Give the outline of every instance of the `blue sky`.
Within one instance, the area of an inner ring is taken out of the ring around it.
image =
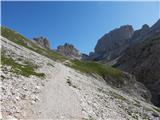
[[[120,26],[128,24],[132,25],[134,29],[139,29],[144,24],[153,25],[160,17],[160,3],[156,2],[101,2],[77,2],[71,1],[73,2],[2,2],[2,25],[10,28],[15,30],[30,39],[37,36],[43,36],[48,38],[51,43],[51,47],[55,49],[59,45],[64,44],[65,42],[73,44],[77,49],[84,53],[88,53],[93,50],[99,38],[103,36],[103,35],[111,30]]]

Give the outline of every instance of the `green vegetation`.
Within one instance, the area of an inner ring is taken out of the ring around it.
[[[3,55],[1,57],[1,61],[2,65],[6,65],[11,66],[11,71],[14,73],[22,75],[28,77],[31,75],[34,75],[40,77],[44,77],[45,75],[44,73],[40,73],[34,72],[36,71],[33,69],[38,67],[28,62],[25,62],[24,66],[23,64],[16,63],[15,60],[11,59],[13,58],[8,58]]]
[[[70,59],[66,57],[61,55],[56,52],[49,50],[44,49],[40,47],[34,43],[30,40],[24,37],[20,34],[16,32],[5,27],[1,27],[1,32],[2,36],[16,43],[17,44],[25,47],[40,54],[57,61],[63,62],[67,60],[68,60]],[[95,73],[103,77],[110,76],[119,79],[119,82],[123,82],[122,79],[123,74],[119,71],[111,67],[107,66],[94,62],[87,62],[75,60],[70,60],[71,61],[71,65],[68,65],[73,68],[82,71],[80,72],[91,73]]]
[[[153,108],[153,109],[160,113],[160,108],[154,107]]]
[[[113,77],[117,79],[120,79],[121,80],[123,76],[123,75],[120,71],[109,66],[105,66],[105,65],[94,62],[88,61],[82,61],[76,60],[72,60],[70,65],[69,66],[82,72],[89,73],[95,73],[103,77],[107,76],[108,75]]]
[[[123,96],[116,93],[112,91],[109,91],[110,94],[115,98],[126,102],[129,103],[129,100],[128,100],[124,97]]]
[[[47,63],[48,67],[49,66],[55,67],[52,63]]]
[[[134,99],[133,105],[137,106],[138,108],[142,107],[139,101],[135,100]]]
[[[54,60],[58,60],[62,62],[66,60],[67,58],[68,60],[68,58],[61,55],[53,51],[44,49],[40,47],[35,44],[30,40],[24,37],[20,34],[16,32],[5,27],[1,27],[1,35],[11,41],[16,43],[17,44],[25,47],[40,54],[45,56]]]

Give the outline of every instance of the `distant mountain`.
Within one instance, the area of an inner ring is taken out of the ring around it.
[[[150,29],[149,26],[145,24],[145,26],[144,24],[140,30],[136,30],[133,35],[130,41],[131,42],[130,45],[133,46],[145,40],[146,39],[153,37],[158,33],[160,33],[160,20],[158,20]]]
[[[126,51],[125,53],[118,61],[114,66],[120,68],[120,69],[128,72],[136,76],[137,80],[143,83],[148,88],[149,88],[152,94],[152,102],[156,105],[160,106],[160,33],[158,37],[157,35],[157,38],[145,40],[144,42],[134,47],[127,50]]]
[[[109,60],[112,59],[113,59],[120,55],[122,51],[123,51],[127,48],[129,44],[128,39],[130,39],[132,36],[134,32],[134,31],[131,25],[124,25],[126,26],[121,26],[121,27],[114,30],[106,34],[101,38],[99,39],[95,48],[95,52],[91,53],[90,52],[89,58],[92,60],[100,60],[105,58]]]
[[[68,57],[75,59],[81,59],[81,55],[79,51],[71,44],[67,43],[63,44],[65,45],[60,45],[58,46],[56,51],[61,54]]]
[[[45,48],[46,49],[50,49],[50,44],[47,38],[45,38],[41,36],[42,37],[39,37],[33,38],[33,42],[34,42],[41,47]]]
[[[143,25],[141,29],[134,31],[131,25],[126,25],[112,31],[106,34],[100,39],[99,39],[95,48],[95,51],[90,53],[89,56],[84,57],[87,60],[92,60],[110,64],[111,65],[129,73],[135,75],[136,79],[140,82],[144,84],[151,92],[152,96],[152,101],[155,105],[160,106],[160,18],[154,25],[150,27],[146,24]]]
[[[129,41],[131,46],[132,46],[139,43],[139,42],[143,41],[146,34],[146,33],[150,31],[150,27],[146,24],[144,24],[141,29],[134,31],[134,33],[130,40]]]
[[[91,60],[100,61],[104,60],[106,61],[110,61],[117,58],[118,57],[122,55],[127,48],[132,47],[137,44],[140,43],[146,39],[151,37],[155,35],[155,34],[160,32],[160,20],[158,20],[151,28],[146,24],[143,25],[141,29],[134,31],[131,25],[127,25],[121,26],[121,27],[114,30],[106,34],[101,38],[98,41],[95,47],[94,52],[92,52],[90,53],[88,58],[87,59]]]
[[[160,106],[160,20],[154,24],[146,34],[140,37],[139,41],[144,41],[140,43],[135,45],[136,46],[131,47],[128,49],[123,53],[122,57],[120,57],[118,61],[114,66],[120,68],[120,69],[128,72],[136,76],[137,80],[144,84],[151,92],[152,96],[152,101],[155,105]]]

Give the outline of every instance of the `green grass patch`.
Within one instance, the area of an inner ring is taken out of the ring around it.
[[[28,62],[27,62],[23,65],[24,64],[20,64],[16,62],[14,62],[16,61],[11,58],[5,57],[3,54],[1,57],[1,61],[2,65],[6,65],[11,66],[11,72],[22,75],[28,77],[31,75],[34,75],[39,77],[43,77],[46,75],[43,73],[38,73],[34,71],[36,70],[33,70],[37,67],[36,66]]]
[[[89,73],[95,73],[103,77],[106,77],[104,76],[108,75],[117,79],[121,79],[123,76],[122,72],[120,72],[120,71],[109,66],[104,65],[99,63],[88,61],[87,61],[71,60],[71,64],[69,66],[82,72]]]
[[[63,56],[58,53],[54,51],[44,49],[40,47],[34,43],[30,40],[26,38],[22,35],[18,33],[13,30],[9,29],[5,27],[1,27],[1,35],[11,41],[17,44],[25,47],[40,54],[45,56],[51,59],[60,61],[62,62],[68,59],[67,57]]]
[[[153,107],[154,110],[160,113],[160,108],[156,107]]]
[[[123,96],[116,93],[112,91],[109,91],[109,92],[114,98],[119,99],[128,103],[130,102],[124,97]]]
[[[137,106],[138,108],[142,107],[139,101],[135,100],[134,99],[133,105]]]
[[[49,66],[55,67],[52,63],[47,63],[48,67]]]

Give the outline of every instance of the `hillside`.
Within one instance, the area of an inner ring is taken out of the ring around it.
[[[155,105],[160,106],[160,67],[160,34],[158,34],[153,37],[149,39],[147,39],[143,42],[134,47],[127,50],[126,51],[124,55],[119,59],[117,64],[114,65],[114,66],[126,71],[136,76],[137,80],[142,83],[151,91],[152,97],[152,101]]]
[[[139,119],[158,120],[160,115],[159,109],[151,104],[149,103],[150,95],[147,89],[141,84],[137,82],[134,76],[124,72],[95,62],[91,62],[75,60],[71,60],[67,57],[65,57],[55,52],[41,48],[26,38],[14,31],[4,27],[1,28],[2,35],[1,39],[2,47],[2,55],[1,59],[2,63],[1,70],[2,93],[1,104],[2,115],[3,119],[66,119],[96,119],[94,120],[100,119],[104,120],[108,119],[113,120]]]

